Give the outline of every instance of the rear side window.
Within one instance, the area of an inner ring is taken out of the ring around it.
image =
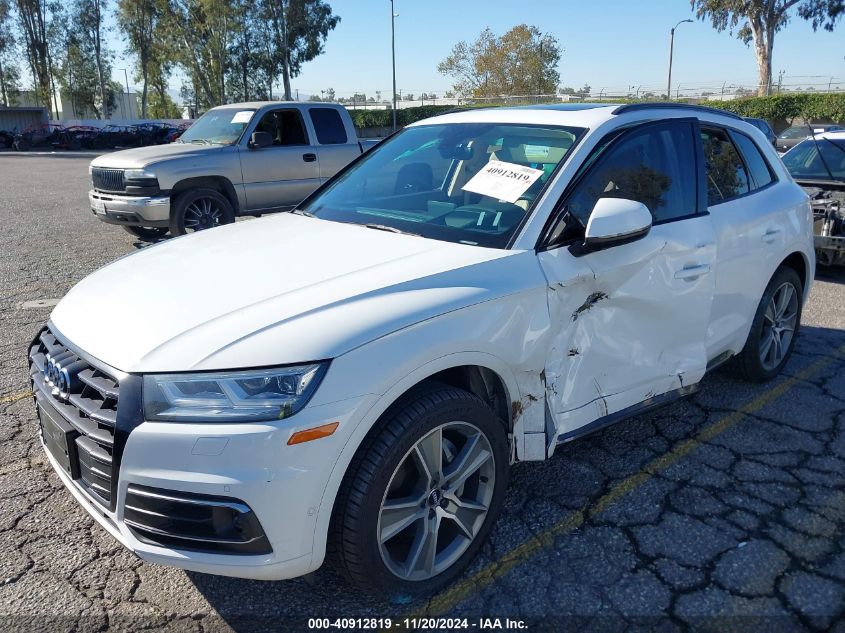
[[[745,135],[740,133],[732,132],[731,135],[741,154],[752,182],[752,190],[760,189],[771,183],[774,179],[769,165],[761,153],[755,142]]]
[[[697,212],[695,143],[691,125],[685,122],[650,125],[631,132],[614,145],[606,149],[586,174],[567,201],[567,211],[585,227],[597,199],[609,197],[631,199],[642,203],[651,211],[655,224],[693,215]]]
[[[315,129],[318,141],[321,145],[339,144],[343,144],[347,143],[347,135],[344,124],[339,112],[333,108],[310,108],[310,116]]]
[[[748,175],[743,162],[738,152],[724,129],[704,128],[701,132],[705,161],[708,197],[708,205],[713,206],[746,194],[750,191]]]

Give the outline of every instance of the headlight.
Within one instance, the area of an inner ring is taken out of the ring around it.
[[[153,374],[144,376],[143,390],[145,419],[159,421],[210,422],[241,422],[279,420],[292,416],[305,406],[324,376],[328,362],[305,365],[246,371],[185,374]]]
[[[157,177],[155,174],[144,169],[128,169],[124,171],[124,178],[128,180],[156,179]]]

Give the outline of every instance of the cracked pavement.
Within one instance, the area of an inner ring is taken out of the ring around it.
[[[524,618],[532,631],[585,627],[607,630],[698,628],[704,630],[845,630],[845,269],[824,272],[818,277],[805,312],[796,351],[783,376],[769,385],[749,385],[719,370],[705,378],[701,390],[691,398],[560,447],[552,460],[514,466],[504,511],[490,539],[461,581],[432,599],[415,603],[402,596],[367,596],[345,584],[326,565],[311,578],[279,582],[246,581],[186,572],[142,562],[95,524],[64,489],[42,454],[32,400],[18,395],[27,388],[26,347],[48,315],[49,308],[21,308],[23,302],[61,297],[81,276],[137,247],[130,234],[97,221],[87,208],[87,157],[0,155],[4,195],[0,219],[0,411],[0,624],[6,630],[81,631],[117,630],[212,631],[307,630],[308,617],[388,617],[398,620],[409,614],[466,617]]]

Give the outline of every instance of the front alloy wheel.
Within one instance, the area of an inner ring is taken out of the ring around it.
[[[377,530],[382,560],[395,575],[406,580],[427,580],[446,570],[457,561],[473,541],[489,511],[495,488],[495,457],[486,436],[476,427],[464,422],[454,422],[439,426],[415,443],[394,472],[382,501]]]
[[[201,188],[183,192],[177,196],[171,208],[170,227],[171,234],[175,236],[212,228],[235,221],[234,209],[228,199],[218,191],[213,189]]]
[[[486,539],[500,511],[508,479],[509,461],[508,441],[505,424],[486,403],[472,393],[438,383],[432,383],[404,397],[385,414],[359,448],[348,469],[334,506],[329,544],[331,557],[348,580],[366,589],[393,596],[432,593],[448,583],[468,565]]]

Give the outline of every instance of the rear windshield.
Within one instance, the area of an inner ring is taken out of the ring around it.
[[[845,140],[819,138],[815,140],[808,139],[801,142],[783,156],[783,162],[794,179],[799,180],[840,180],[845,181]]]
[[[326,189],[303,205],[299,210],[323,219],[415,234],[445,241],[505,249],[523,220],[530,214],[541,192],[585,130],[581,128],[487,123],[411,126],[379,145],[331,183]]]

